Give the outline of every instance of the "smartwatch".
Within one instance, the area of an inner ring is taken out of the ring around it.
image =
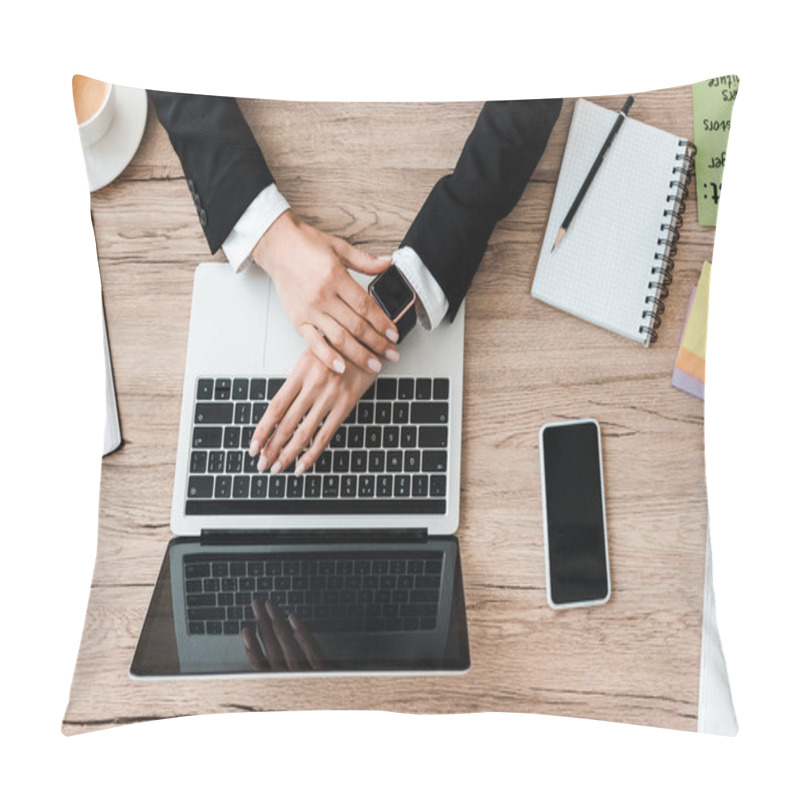
[[[401,271],[393,264],[369,284],[369,291],[389,318],[397,327],[399,337],[398,343],[412,330],[416,323],[416,293]]]

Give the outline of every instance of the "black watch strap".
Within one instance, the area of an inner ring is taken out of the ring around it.
[[[416,310],[414,305],[411,305],[407,311],[400,319],[395,322],[398,332],[398,343],[403,341],[406,335],[415,327],[417,320]]]

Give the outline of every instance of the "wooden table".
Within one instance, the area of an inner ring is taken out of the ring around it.
[[[471,671],[461,676],[133,682],[127,672],[167,542],[193,275],[197,263],[211,259],[177,158],[151,108],[138,155],[118,180],[93,195],[91,203],[125,445],[103,461],[97,557],[82,642],[62,731],[69,734],[140,720],[225,711],[307,709],[381,709],[418,712],[528,711],[696,730],[707,514],[703,448],[703,403],[669,386],[688,300],[704,259],[711,259],[714,229],[698,228],[694,184],[690,190],[671,293],[657,344],[648,350],[531,299],[529,289],[556,182],[574,102],[567,100],[540,164],[517,207],[496,229],[467,299],[460,539],[472,660]],[[242,106],[284,195],[302,219],[380,255],[394,250],[437,178],[452,170],[481,104],[309,104],[243,100]],[[602,428],[612,583],[611,602],[598,608],[555,612],[546,603],[537,430],[544,422],[586,416],[597,417]],[[690,139],[692,131],[692,94],[689,86],[636,96],[635,117]],[[625,99],[623,95],[595,100],[616,111]]]

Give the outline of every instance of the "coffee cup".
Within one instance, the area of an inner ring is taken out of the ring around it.
[[[73,98],[81,143],[84,148],[91,146],[100,140],[107,132],[114,118],[115,104],[115,88],[113,84],[105,83],[76,74],[73,78]]]

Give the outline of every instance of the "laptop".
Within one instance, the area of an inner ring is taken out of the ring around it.
[[[304,475],[259,473],[247,450],[255,426],[306,346],[294,330],[267,275],[254,267],[235,275],[227,263],[200,264],[195,273],[171,516],[173,534],[130,670],[133,677],[274,673],[267,652],[261,602],[301,629],[300,642],[311,642],[317,658],[301,657],[301,672],[357,673],[465,671],[470,665],[457,538],[459,513],[464,321],[463,306],[453,322],[429,333],[415,328],[402,343],[400,362],[386,365],[317,461]],[[245,627],[259,635],[248,640],[258,651],[247,653]],[[364,286],[369,277],[353,274]]]

